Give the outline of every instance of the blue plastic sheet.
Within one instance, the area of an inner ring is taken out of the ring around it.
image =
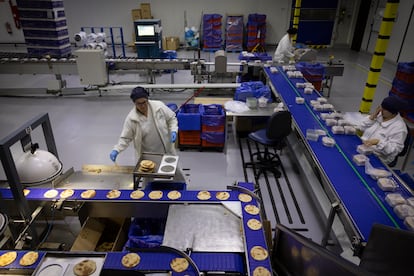
[[[260,81],[252,81],[248,82],[244,82],[237,88],[235,93],[234,100],[246,102],[246,98],[251,97],[253,97],[258,98],[263,97],[267,98],[269,103],[273,102],[272,101],[272,94],[270,88],[266,85],[265,85]]]

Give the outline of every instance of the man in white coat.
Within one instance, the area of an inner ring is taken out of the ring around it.
[[[365,146],[373,147],[375,153],[387,164],[391,163],[395,158],[404,148],[404,142],[408,133],[405,122],[399,114],[399,109],[400,111],[405,104],[395,96],[389,96],[384,98],[380,106],[377,107],[376,111],[364,120],[359,128],[364,130],[363,134],[361,138]]]
[[[287,30],[287,32],[282,38],[279,42],[276,51],[275,51],[273,60],[277,62],[283,61],[284,62],[288,62],[291,58],[295,57],[294,51],[294,47],[292,45],[292,39],[295,34],[297,34],[297,29],[295,28],[291,28]]]
[[[110,154],[110,159],[115,163],[118,154],[127,148],[132,141],[135,149],[137,161],[143,152],[167,154],[176,155],[175,142],[177,138],[178,122],[175,113],[167,106],[163,102],[155,100],[148,100],[149,94],[143,87],[138,86],[132,90],[130,97],[134,104],[134,106],[125,119],[123,128],[118,142],[114,147]],[[181,181],[185,180],[180,169],[178,167],[174,180]]]

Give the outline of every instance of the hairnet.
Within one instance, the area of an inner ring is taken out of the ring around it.
[[[130,97],[131,98],[134,103],[136,99],[143,98],[148,98],[149,94],[147,90],[145,88],[138,86],[139,87],[135,87],[132,91]]]
[[[389,96],[385,98],[384,98],[381,104],[381,107],[386,110],[394,114],[396,114],[401,110],[403,109],[403,104],[401,101],[401,100],[394,96]]]

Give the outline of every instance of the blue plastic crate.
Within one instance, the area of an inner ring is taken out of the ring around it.
[[[213,104],[209,105],[203,105],[200,107],[201,119],[201,123],[202,125],[213,126],[220,126],[225,124],[225,114],[222,106],[218,104]]]
[[[185,131],[196,130],[201,130],[201,123],[200,104],[186,104],[181,107],[177,114],[177,115],[179,130]]]

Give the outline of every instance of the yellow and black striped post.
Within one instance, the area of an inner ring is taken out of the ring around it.
[[[396,16],[398,10],[399,0],[388,0],[386,6],[380,28],[374,52],[369,71],[359,112],[364,113],[369,113],[372,103],[382,67],[384,60],[388,44]]]
[[[293,24],[292,27],[298,29],[299,21],[300,17],[301,1],[302,0],[296,0],[295,4],[293,20]],[[295,43],[296,45],[297,34],[295,34],[292,39],[294,45]]]

